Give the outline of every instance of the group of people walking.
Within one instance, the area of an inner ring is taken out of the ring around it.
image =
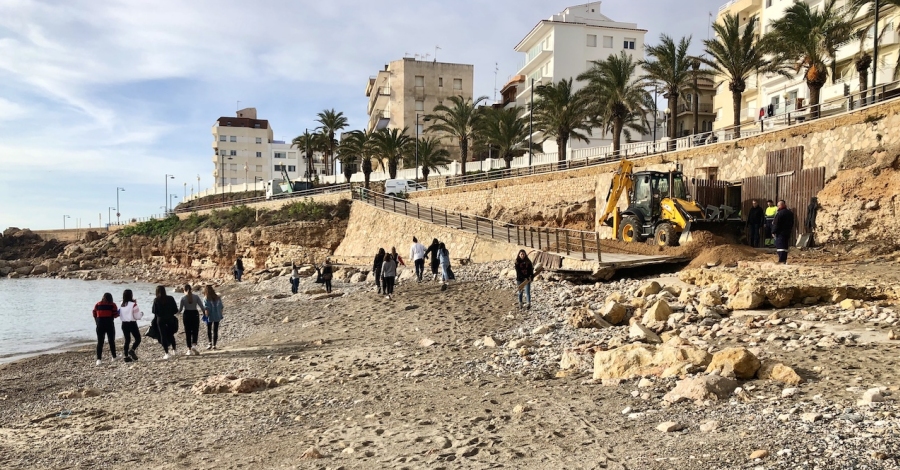
[[[416,282],[423,282],[425,273],[425,264],[430,255],[430,264],[432,275],[432,281],[437,281],[440,272],[442,282],[442,290],[446,290],[448,281],[455,279],[451,269],[449,252],[444,243],[440,242],[435,238],[427,248],[413,236],[409,257],[414,263]],[[391,301],[400,266],[407,266],[395,247],[391,247],[389,254],[384,248],[379,248],[373,262],[372,273],[374,277],[378,294],[382,294]]]
[[[765,210],[759,206],[757,200],[751,200],[751,207],[748,213],[747,218],[748,244],[752,247],[761,247],[760,233],[763,233],[762,246],[775,246],[778,257],[778,262],[784,265],[787,261],[788,251],[795,221],[793,212],[788,209],[784,200],[778,201],[777,205],[771,200],[767,200],[767,206]]]
[[[208,343],[206,349],[217,349],[219,325],[223,318],[224,307],[221,299],[210,284],[203,288],[203,298],[193,292],[193,287],[185,284],[184,289],[185,294],[177,304],[174,298],[167,294],[164,286],[157,286],[151,312],[154,316],[146,336],[157,339],[164,349],[164,359],[170,359],[169,350],[174,354],[178,351],[175,336],[179,328],[177,315],[181,313],[185,337],[186,355],[199,355],[198,340],[201,320],[206,323]],[[134,298],[132,290],[125,289],[121,304],[117,305],[110,293],[105,293],[93,310],[97,336],[96,357],[99,366],[102,362],[104,342],[108,342],[112,360],[117,358],[114,318],[119,318],[124,339],[124,362],[138,361],[136,350],[141,342],[141,335],[136,321],[143,319],[143,313]]]

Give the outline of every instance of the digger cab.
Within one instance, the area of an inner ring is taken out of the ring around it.
[[[639,217],[644,225],[649,225],[648,230],[641,232],[652,233],[652,224],[661,217],[661,201],[666,198],[687,199],[687,193],[682,172],[668,172],[644,171],[635,173],[633,177],[633,192],[628,211]]]

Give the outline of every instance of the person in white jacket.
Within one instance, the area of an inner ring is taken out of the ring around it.
[[[129,288],[123,291],[123,298],[121,306],[119,309],[119,316],[122,322],[122,330],[124,338],[124,348],[125,362],[130,362],[138,360],[136,353],[136,349],[139,345],[141,341],[141,337],[137,323],[143,315],[136,302],[133,297],[133,293]],[[134,341],[133,346],[130,347],[133,336]]]
[[[416,237],[413,237],[413,243],[410,249],[410,255],[409,259],[412,259],[414,263],[417,282],[422,282],[424,271],[425,257],[426,247],[418,241]]]

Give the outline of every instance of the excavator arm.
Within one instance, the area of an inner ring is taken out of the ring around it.
[[[615,210],[621,197],[624,192],[631,193],[633,186],[632,174],[634,165],[630,160],[622,159],[617,170],[613,177],[604,211],[598,220],[603,224]]]

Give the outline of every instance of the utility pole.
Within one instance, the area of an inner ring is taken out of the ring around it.
[[[872,103],[874,104],[877,95],[876,95],[877,73],[878,69],[879,39],[878,28],[880,16],[880,0],[875,0],[875,13],[874,36],[873,59],[872,88]]]

